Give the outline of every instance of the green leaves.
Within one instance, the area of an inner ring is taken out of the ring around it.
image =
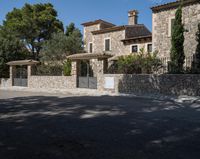
[[[63,64],[63,62],[68,55],[80,52],[83,48],[82,47],[82,36],[80,30],[77,29],[73,23],[72,23],[68,26],[65,34],[63,32],[57,33],[53,33],[50,39],[45,42],[44,43],[42,46],[43,47],[42,52],[43,60],[48,61],[61,61]]]
[[[120,73],[133,74],[138,74],[145,73],[149,74],[155,72],[153,71],[158,71],[158,70],[161,66],[162,65],[160,60],[157,58],[156,53],[145,53],[141,51],[139,54],[133,54],[125,56],[120,57],[117,63],[118,68]]]
[[[25,4],[25,6],[21,9],[15,9],[7,14],[6,19],[3,24],[3,26],[8,32],[9,33],[14,35],[22,41],[24,41],[27,46],[29,46],[32,53],[32,58],[34,59],[38,59],[38,56],[42,47],[43,42],[49,39],[53,33],[62,32],[64,31],[62,22],[57,19],[57,13],[52,4],[48,3],[44,3],[46,4],[33,4],[35,5]]]
[[[184,51],[184,27],[182,23],[182,9],[183,8],[179,7],[176,12],[176,14],[174,24],[172,30],[172,36],[171,43],[172,45],[170,55],[171,60],[169,64],[169,72],[172,73],[182,73],[183,71],[183,67],[185,58]]]

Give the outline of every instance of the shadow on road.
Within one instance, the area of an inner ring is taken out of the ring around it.
[[[141,98],[100,96],[102,97],[89,97],[85,96],[79,97],[72,97],[40,96],[31,96],[27,97],[18,97],[0,100],[0,158],[5,159],[98,159],[198,159],[200,156],[200,104],[196,103],[190,104],[182,104],[171,101],[165,101]]]

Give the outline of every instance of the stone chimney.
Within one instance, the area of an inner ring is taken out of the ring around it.
[[[128,12],[128,25],[133,25],[138,24],[138,11],[136,10],[132,10]]]

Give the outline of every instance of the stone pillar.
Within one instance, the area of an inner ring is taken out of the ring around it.
[[[32,67],[33,66],[29,65],[27,67],[27,83],[29,88],[31,84],[31,79],[32,71]]]
[[[103,91],[104,76],[104,61],[102,60],[97,60],[97,90],[101,92]]]
[[[71,76],[72,77],[71,81],[72,79],[71,84],[73,84],[69,87],[73,88],[77,88],[77,84],[78,70],[80,61],[76,60],[78,61],[72,61]]]
[[[29,78],[31,76],[32,72],[32,67],[33,66],[29,65],[27,67],[27,77]]]
[[[13,81],[16,71],[16,66],[10,65],[10,71],[9,69],[10,73],[10,86],[13,86]]]

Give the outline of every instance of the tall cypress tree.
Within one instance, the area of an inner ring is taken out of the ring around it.
[[[171,62],[169,63],[170,65],[170,72],[173,73],[182,73],[183,71],[183,67],[185,58],[184,51],[184,25],[182,23],[182,7],[180,6],[177,10],[176,12],[174,24],[172,28],[172,37],[171,42],[172,46],[170,54]]]
[[[200,22],[198,25],[198,30],[196,34],[196,40],[198,44],[197,45],[196,52],[194,56],[194,60],[192,64],[192,72],[195,73],[200,73]]]

